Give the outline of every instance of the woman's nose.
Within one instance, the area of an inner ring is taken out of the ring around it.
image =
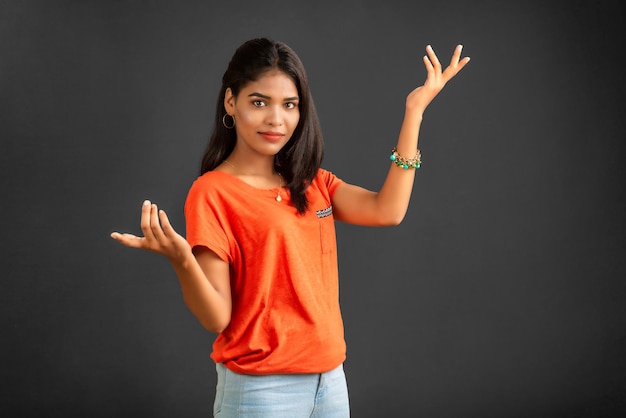
[[[271,107],[269,110],[267,118],[267,123],[272,126],[278,126],[282,125],[283,116],[282,113],[282,109],[277,107]]]

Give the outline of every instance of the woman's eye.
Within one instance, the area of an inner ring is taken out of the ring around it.
[[[261,100],[254,100],[252,103],[253,105],[257,107],[261,107],[265,105],[265,103]]]
[[[289,109],[293,109],[297,107],[297,105],[295,103],[291,102],[287,102],[285,105],[286,108]]]

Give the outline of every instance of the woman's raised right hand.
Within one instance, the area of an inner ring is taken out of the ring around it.
[[[147,200],[143,202],[141,218],[141,227],[144,237],[139,237],[129,233],[112,232],[111,237],[122,244],[132,248],[137,248],[163,255],[169,259],[172,263],[183,262],[191,253],[191,248],[186,239],[177,233],[172,227],[166,214],[163,210],[158,210],[157,205]]]

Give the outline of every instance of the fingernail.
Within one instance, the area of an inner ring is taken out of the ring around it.
[[[144,200],[143,204],[144,206],[148,206],[152,203],[148,200]]]

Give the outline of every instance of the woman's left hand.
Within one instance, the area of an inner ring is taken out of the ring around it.
[[[470,60],[469,56],[461,59],[462,45],[458,45],[455,49],[448,67],[442,71],[442,67],[432,47],[429,44],[426,48],[427,54],[423,58],[427,72],[427,78],[424,84],[411,92],[408,96],[406,102],[407,108],[422,114],[430,103],[443,88],[447,82],[452,79]]]

